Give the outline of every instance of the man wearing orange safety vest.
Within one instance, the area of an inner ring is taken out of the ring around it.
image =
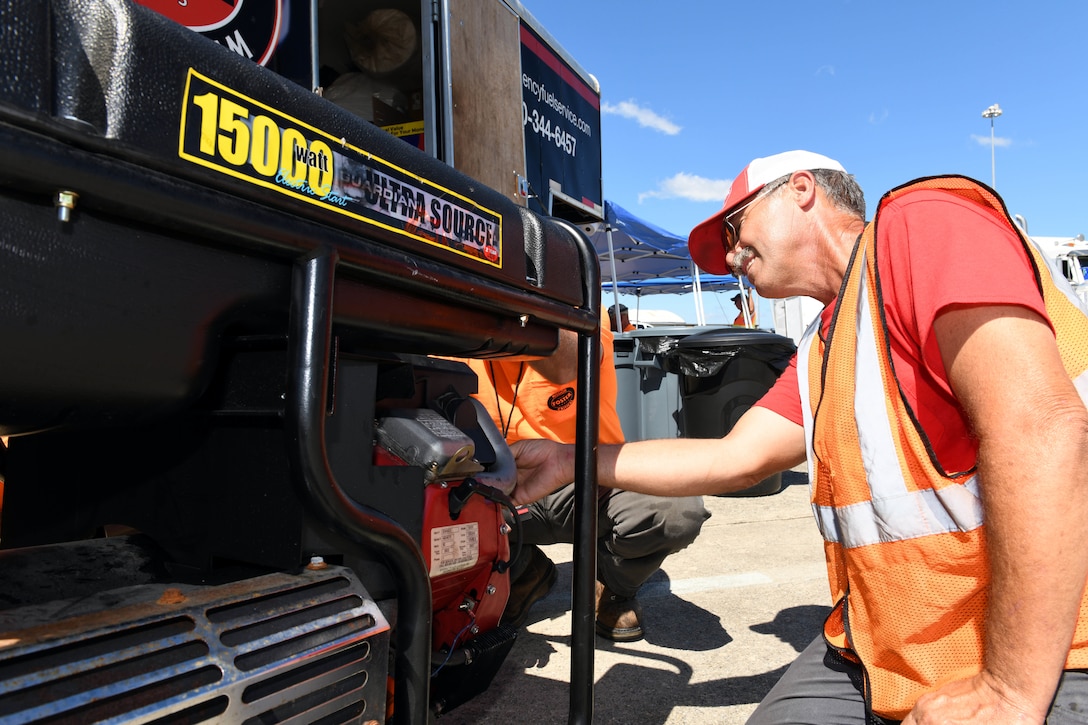
[[[1052,276],[1043,257],[1013,223],[996,192],[964,177],[923,178],[885,194],[868,224],[862,190],[838,162],[816,153],[793,151],[753,160],[733,182],[721,211],[692,230],[688,243],[694,260],[707,272],[744,274],[762,297],[812,296],[827,305],[800,343],[796,357],[771,390],[721,440],[648,441],[601,448],[599,484],[668,496],[736,491],[808,460],[813,511],[823,538],[833,605],[822,634],[802,653],[754,712],[748,723],[1068,723],[1088,721],[1088,457],[1088,376],[1088,318],[1064,280]],[[550,490],[572,465],[570,451],[538,443],[514,446],[520,471],[515,501],[531,500]]]

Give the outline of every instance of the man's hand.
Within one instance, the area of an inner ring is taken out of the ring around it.
[[[518,467],[517,484],[510,498],[518,505],[527,504],[537,500],[570,483],[574,479],[573,462],[574,445],[566,445],[548,440],[539,439],[518,441],[510,445]]]
[[[901,725],[957,725],[962,723],[983,724],[987,725],[1040,724],[1045,721],[1046,711],[1035,712],[1026,699],[1016,697],[1003,688],[995,678],[984,672],[971,678],[953,682],[918,699],[913,709],[903,721]]]

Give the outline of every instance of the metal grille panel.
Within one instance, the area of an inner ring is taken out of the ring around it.
[[[149,723],[196,722],[275,723],[346,722],[366,714],[368,720],[384,721],[389,624],[352,572],[339,566],[297,575],[273,574],[224,585],[195,587],[143,585],[105,592],[77,603],[78,615],[37,621],[31,612],[21,621],[19,609],[5,612],[5,622],[23,622],[24,627],[0,632],[0,720],[6,723],[103,722]]]

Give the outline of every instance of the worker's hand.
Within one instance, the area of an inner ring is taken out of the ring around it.
[[[520,440],[511,445],[518,469],[516,486],[511,496],[514,503],[521,505],[536,501],[569,483],[574,480],[573,463],[573,445],[566,445],[547,440]]]
[[[1047,705],[1040,711],[1024,698],[1002,686],[1000,682],[990,674],[984,672],[971,678],[955,681],[919,698],[912,710],[903,721],[901,725],[956,725],[970,723],[977,725],[1022,724],[1038,725],[1046,721]]]

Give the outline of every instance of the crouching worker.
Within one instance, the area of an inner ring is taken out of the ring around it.
[[[688,546],[697,536],[708,515],[700,497],[665,498],[627,491],[601,490],[598,513],[596,633],[612,641],[634,641],[644,637],[644,623],[637,595],[640,588],[660,567],[667,556]],[[527,439],[544,439],[573,444],[576,434],[577,334],[561,329],[558,349],[548,358],[517,360],[465,360],[480,379],[477,396],[509,443]],[[555,565],[537,545],[574,542],[574,488],[572,475],[561,488],[528,505],[528,519],[522,522],[523,551],[511,568],[511,594],[503,620],[519,626],[526,620],[531,606],[548,593],[558,577]],[[599,443],[622,443],[624,439],[616,409],[617,383],[613,360],[613,335],[603,323],[601,332],[603,352],[600,365]]]

